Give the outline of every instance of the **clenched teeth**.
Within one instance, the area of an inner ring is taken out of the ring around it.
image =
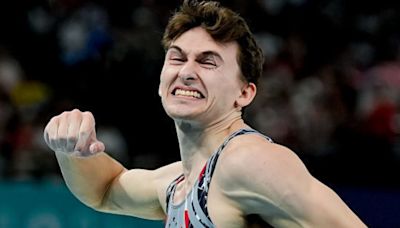
[[[202,96],[199,92],[195,91],[191,91],[179,89],[176,89],[175,94],[175,95],[188,96],[188,97],[201,98]]]

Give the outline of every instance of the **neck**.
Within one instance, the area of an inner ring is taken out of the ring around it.
[[[196,178],[198,174],[203,167],[206,161],[223,142],[226,138],[235,131],[241,128],[247,127],[240,115],[233,115],[221,120],[208,125],[205,125],[194,123],[190,121],[176,120],[175,124],[177,132],[181,158],[186,179],[188,180]]]

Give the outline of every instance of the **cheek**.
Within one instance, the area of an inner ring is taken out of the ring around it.
[[[164,66],[160,74],[159,87],[159,93],[160,95],[167,90],[167,86],[171,83],[174,77],[175,73],[175,72],[173,69],[165,67]]]
[[[160,81],[168,81],[172,80],[177,73],[177,70],[172,67],[164,66],[161,71],[160,77]]]
[[[240,90],[240,85],[234,81],[231,81],[227,79],[226,80],[219,82],[216,89],[217,93],[219,93],[220,97],[223,97],[223,101],[224,100],[227,102],[233,100],[235,100],[238,95],[240,94],[241,88]]]
[[[161,85],[161,81],[158,88],[158,94],[161,98],[162,92]]]
[[[165,80],[161,75],[158,89],[158,92],[159,96],[163,96],[161,95],[167,90]]]

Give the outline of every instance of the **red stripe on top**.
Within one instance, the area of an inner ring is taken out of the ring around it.
[[[178,184],[184,180],[185,178],[185,177],[183,174],[176,182],[176,184]]]
[[[189,215],[187,210],[185,210],[184,214],[185,224],[185,228],[189,228],[189,223],[190,223],[189,219]]]
[[[207,163],[203,168],[201,172],[200,173],[200,174],[198,178],[200,182],[201,179],[204,175],[206,169]]]

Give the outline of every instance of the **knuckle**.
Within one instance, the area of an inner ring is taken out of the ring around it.
[[[95,120],[93,114],[89,111],[85,111],[84,113],[83,111],[83,115],[82,113],[84,119],[88,120],[92,122],[96,121]]]
[[[90,111],[86,111],[82,113],[83,116],[88,117],[93,117],[93,115]]]
[[[60,115],[56,116],[55,116],[50,119],[49,124],[51,124],[55,123],[59,120],[60,116]]]
[[[71,111],[68,116],[68,119],[72,120],[76,120],[80,119],[81,113],[80,111],[74,111],[76,110],[72,111]]]
[[[74,118],[78,118],[82,115],[83,115],[81,111],[77,109],[75,109],[71,111],[69,116]]]
[[[69,114],[71,112],[69,111],[64,111],[58,116],[65,116]]]

